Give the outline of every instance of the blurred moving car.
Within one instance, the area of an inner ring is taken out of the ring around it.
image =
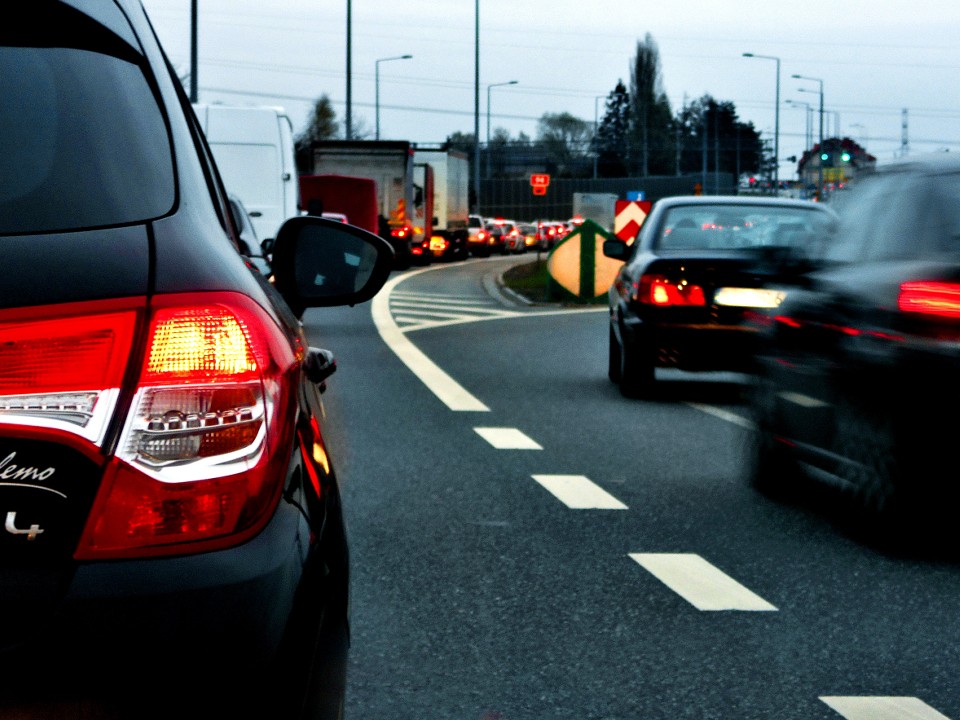
[[[302,215],[287,219],[273,238],[273,285],[250,266],[239,246],[245,241],[198,119],[138,0],[54,0],[20,6],[0,31],[0,76],[18,81],[0,83],[0,224],[6,272],[0,291],[0,497],[4,520],[0,551],[0,718],[342,718],[349,626],[349,559],[338,482],[326,445],[321,393],[337,365],[330,351],[310,347],[300,319],[306,308],[361,303],[376,293],[389,275],[393,252],[384,240],[350,225]]]
[[[620,239],[605,240],[603,250],[608,257],[625,261],[609,291],[609,352],[608,375],[626,397],[646,397],[655,389],[655,368],[675,368],[687,371],[723,371],[744,372],[751,369],[757,331],[743,322],[753,309],[775,307],[782,296],[766,288],[768,282],[776,280],[770,261],[789,247],[799,254],[814,247],[836,215],[824,206],[806,201],[742,196],[678,196],[661,199],[655,204],[632,245]]]
[[[939,505],[953,515],[959,491],[952,473],[956,423],[949,418],[957,406],[960,336],[960,157],[941,154],[884,164],[868,175],[860,175],[844,201],[835,234],[808,272],[789,285],[782,305],[756,325],[761,329],[756,378],[749,397],[755,428],[748,450],[748,477],[755,486],[766,491],[783,491],[802,476],[840,486],[852,501],[852,518],[873,530],[891,529],[918,507]]]

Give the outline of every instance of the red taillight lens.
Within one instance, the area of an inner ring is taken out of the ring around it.
[[[138,556],[198,551],[230,546],[250,537],[264,525],[283,487],[286,458],[280,451],[292,442],[296,398],[291,388],[297,359],[285,335],[265,311],[245,296],[220,293],[209,295],[163,296],[151,317],[144,363],[115,457],[111,460],[77,551],[77,559]]]
[[[706,306],[706,301],[702,287],[682,281],[672,281],[661,275],[643,275],[640,281],[637,293],[637,299],[642,303],[660,306]]]
[[[97,446],[102,442],[105,430],[116,403],[126,370],[141,301],[120,301],[75,303],[47,308],[37,308],[0,313],[0,423],[59,430],[81,437]]]
[[[898,300],[898,308],[904,312],[938,316],[948,318],[960,318],[960,285],[956,284],[940,282],[906,282],[901,284]]]

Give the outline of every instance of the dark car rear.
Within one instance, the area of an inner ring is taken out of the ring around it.
[[[0,717],[263,717],[338,716],[343,696],[348,615],[348,556],[336,478],[322,438],[321,383],[336,368],[329,353],[308,347],[298,316],[306,307],[357,302],[369,298],[389,273],[390,251],[380,239],[315,218],[296,218],[280,229],[273,249],[274,287],[244,256],[225,190],[185,94],[137,1],[44,1],[20,5],[0,26],[0,241],[5,277],[0,289],[0,651]]]
[[[626,396],[643,396],[652,391],[656,368],[673,368],[690,372],[713,371],[745,372],[750,369],[755,346],[756,329],[743,321],[755,310],[777,306],[781,294],[766,287],[775,279],[774,261],[790,249],[793,257],[800,257],[822,239],[825,227],[835,218],[832,212],[819,205],[805,201],[751,197],[697,197],[669,197],[656,203],[632,246],[616,238],[605,242],[604,251],[608,256],[627,261],[610,288],[609,376]]]

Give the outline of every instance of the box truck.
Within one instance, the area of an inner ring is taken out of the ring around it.
[[[347,223],[360,227],[374,234],[379,234],[381,230],[378,220],[378,199],[376,185],[374,179],[332,174],[320,174],[316,175],[301,175],[299,179],[301,196],[301,206],[309,215],[320,215],[324,213],[339,213],[345,216]]]
[[[195,103],[193,107],[213,154],[227,189],[239,197],[247,210],[260,241],[270,242],[284,221],[300,213],[299,202],[300,196],[293,135],[292,123],[284,108],[273,106],[256,106]]]
[[[312,175],[340,175],[372,179],[376,183],[378,222],[381,229],[380,235],[390,242],[394,249],[397,267],[406,267],[415,263],[426,263],[430,261],[429,238],[423,223],[417,223],[418,213],[422,215],[425,198],[423,187],[414,183],[414,145],[407,141],[323,140],[311,144]]]
[[[454,259],[466,259],[469,255],[469,160],[465,153],[442,146],[418,146],[414,150],[415,183],[424,188],[425,197],[432,200],[432,212],[426,212],[426,201],[421,207],[425,213],[422,219],[418,218],[418,224],[422,221],[430,241],[430,251],[435,258]]]

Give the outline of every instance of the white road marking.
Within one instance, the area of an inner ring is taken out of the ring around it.
[[[388,280],[384,287],[372,300],[371,313],[374,322],[383,340],[399,358],[450,410],[460,411],[489,412],[489,408],[464,388],[432,361],[405,336],[392,317],[389,307],[391,291],[395,285],[412,275],[427,271],[430,268],[401,275]]]
[[[848,697],[824,696],[819,699],[848,720],[951,720],[916,697]]]
[[[689,402],[686,404],[703,412],[714,416],[726,421],[749,429],[753,428],[753,423],[746,418],[735,413],[730,412],[714,406],[697,403]]]
[[[778,393],[780,397],[789,402],[799,405],[803,407],[812,408],[827,407],[828,403],[813,397],[803,394],[785,391]]]
[[[643,553],[630,553],[630,557],[679,595],[697,608],[704,611],[734,610],[745,611],[776,611],[777,608],[735,581],[697,554]]]
[[[559,500],[572,509],[602,509],[627,510],[627,506],[586,477],[579,475],[532,475],[533,479],[554,495]]]
[[[537,443],[519,430],[514,428],[494,427],[477,427],[473,429],[496,449],[509,449],[542,450],[543,448]]]

